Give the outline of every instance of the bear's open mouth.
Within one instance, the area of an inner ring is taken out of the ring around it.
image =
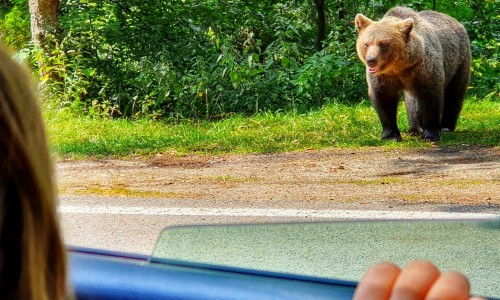
[[[379,68],[377,67],[368,67],[368,72],[371,74],[376,74],[374,73],[378,72]]]

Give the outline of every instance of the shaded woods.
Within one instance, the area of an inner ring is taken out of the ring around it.
[[[209,0],[200,1],[104,0],[73,0],[57,1],[57,13],[50,21],[50,28],[41,31],[43,36],[31,34],[35,4],[44,1],[2,0],[0,4],[0,32],[3,42],[19,50],[19,56],[30,63],[34,73],[39,74],[43,88],[51,103],[59,107],[67,107],[86,114],[133,118],[143,117],[160,118],[220,118],[233,113],[251,114],[262,111],[293,110],[303,111],[336,101],[354,104],[367,98],[363,66],[357,59],[354,44],[357,36],[353,24],[354,16],[360,12],[375,19],[379,18],[390,8],[396,5],[409,6],[417,10],[434,9],[452,15],[465,25],[472,41],[473,59],[473,78],[469,92],[478,98],[498,98],[500,87],[498,80],[499,73],[500,7],[495,1],[464,0],[460,1],[364,1],[304,0],[277,1]]]

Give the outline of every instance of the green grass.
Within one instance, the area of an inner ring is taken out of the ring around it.
[[[422,148],[431,146],[419,139],[403,135],[404,142],[380,142],[380,125],[376,115],[370,104],[365,102],[355,106],[340,104],[330,104],[321,109],[304,114],[299,114],[292,112],[262,113],[251,117],[236,116],[220,121],[184,121],[173,123],[148,120],[131,121],[77,116],[68,112],[45,109],[44,113],[51,147],[57,156],[80,158],[91,156],[116,156],[120,157],[161,153],[169,153],[180,155],[192,153],[207,154],[242,153],[263,153],[306,150],[333,147],[351,147],[382,146],[386,148]],[[500,142],[500,101],[470,100],[466,102],[456,132],[444,134],[440,145],[447,146],[464,144],[498,146]],[[402,131],[408,129],[406,115],[401,105],[398,123]]]

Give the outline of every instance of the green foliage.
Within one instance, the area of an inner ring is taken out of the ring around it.
[[[497,1],[493,0],[486,1],[470,0],[469,4],[474,10],[476,14],[467,20],[465,24],[467,26],[470,37],[473,56],[472,65],[472,69],[471,92],[479,97],[490,97],[493,99],[500,99],[500,6]]]
[[[23,0],[10,0],[6,4],[0,5],[0,37],[4,43],[13,47],[19,49],[27,45],[30,40],[30,20],[28,2]]]
[[[472,47],[475,48],[476,57],[472,60],[472,75],[471,88],[470,92],[481,97],[489,97],[493,99],[500,99],[500,39],[500,33],[496,39],[489,39],[485,37],[472,41]]]
[[[46,37],[45,44],[41,47],[31,47],[20,50],[21,58],[29,59],[29,62],[34,69],[38,70],[40,77],[40,87],[44,90],[42,94],[47,95],[50,100],[49,102],[56,104],[60,107],[77,107],[85,105],[82,99],[87,95],[91,78],[95,72],[93,69],[88,68],[82,52],[68,46],[65,38],[60,42],[52,34]]]
[[[499,69],[500,11],[496,0],[430,1],[426,0],[404,1],[397,0],[357,1],[325,0],[328,36],[321,51],[316,51],[317,19],[314,2],[309,0],[272,1],[242,0],[204,0],[198,1],[172,0],[61,0],[59,18],[60,28],[56,35],[48,38],[42,48],[33,48],[26,43],[29,36],[29,17],[26,0],[11,0],[10,5],[1,8],[3,17],[0,23],[0,30],[6,43],[24,48],[21,55],[30,59],[32,67],[40,76],[45,90],[53,106],[66,107],[94,116],[137,118],[200,119],[219,119],[236,113],[247,115],[262,111],[294,110],[301,112],[333,102],[358,103],[367,97],[364,68],[357,57],[355,47],[356,34],[353,24],[354,15],[363,13],[375,19],[379,18],[390,8],[396,5],[407,5],[419,10],[436,8],[455,17],[464,23],[471,37],[473,54],[473,70],[470,93],[478,97],[500,98]]]
[[[364,65],[360,64],[356,55],[355,44],[355,39],[351,39],[354,32],[354,28],[340,28],[333,29],[325,42],[326,46],[323,51],[317,52],[305,59],[303,64],[299,69],[296,77],[294,81],[297,96],[308,101],[309,105],[313,104],[315,106],[320,105],[333,99],[347,103],[356,103],[366,96],[366,83]]]

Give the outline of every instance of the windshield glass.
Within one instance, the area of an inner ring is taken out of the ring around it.
[[[500,283],[492,278],[500,278],[500,220],[490,221],[405,221],[314,223],[246,225],[204,226],[192,226],[168,228],[161,234],[154,252],[153,257],[165,259],[298,274],[321,277],[358,281],[370,265],[386,260],[402,266],[415,259],[424,259],[432,261],[443,271],[460,270],[469,277],[475,294],[500,297]]]

